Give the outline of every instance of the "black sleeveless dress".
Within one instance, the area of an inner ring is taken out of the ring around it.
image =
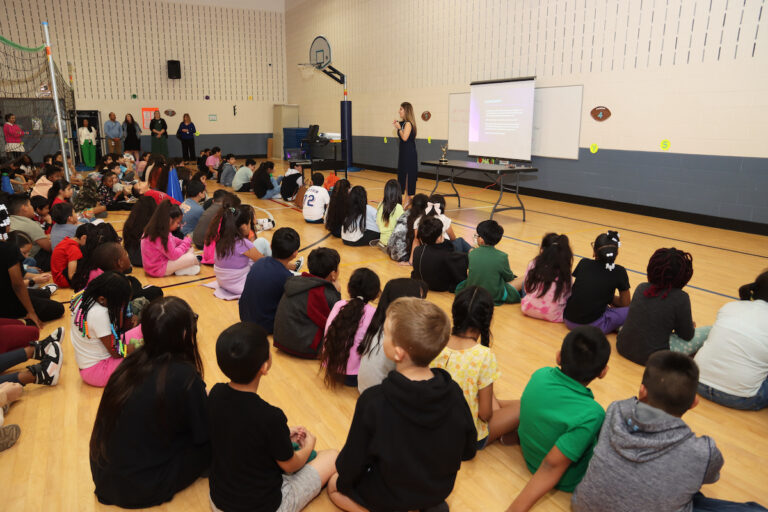
[[[126,124],[126,128],[125,130],[126,134],[124,142],[124,150],[140,150],[140,142],[137,133],[135,124]]]
[[[415,140],[415,132],[413,128],[407,140],[403,140],[398,133],[399,145],[398,172],[398,180],[403,192],[413,196],[416,192],[416,182],[418,170],[418,161]],[[400,122],[401,129],[405,126],[405,122]]]

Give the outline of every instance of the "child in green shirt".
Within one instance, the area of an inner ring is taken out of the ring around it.
[[[559,367],[542,368],[533,373],[521,396],[520,421],[518,432],[521,448],[526,464],[534,475],[509,508],[508,512],[528,511],[543,496],[554,488],[571,493],[586,473],[605,415],[603,407],[595,401],[592,391],[586,387],[592,380],[606,376],[611,347],[601,329],[591,326],[581,326],[567,334],[556,357]]]
[[[469,267],[467,279],[457,285],[455,292],[457,293],[470,286],[479,286],[490,292],[493,297],[495,305],[520,303],[521,299],[521,283],[511,283],[517,277],[510,268],[507,254],[495,248],[502,238],[504,231],[503,227],[493,220],[487,220],[479,223],[476,230],[475,240],[478,246],[469,252]]]

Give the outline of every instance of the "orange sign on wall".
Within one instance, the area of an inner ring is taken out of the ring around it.
[[[142,130],[149,130],[149,125],[154,116],[154,112],[159,110],[159,108],[154,107],[152,108],[141,108],[142,116]]]

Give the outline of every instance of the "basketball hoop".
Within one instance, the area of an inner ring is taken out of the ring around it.
[[[314,74],[314,70],[316,69],[315,65],[310,63],[299,63],[298,66],[301,73],[303,79],[307,79],[311,78]]]

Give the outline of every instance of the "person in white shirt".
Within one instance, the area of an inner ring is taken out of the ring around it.
[[[83,160],[83,163],[89,168],[94,168],[96,159],[95,152],[96,145],[97,129],[89,125],[89,120],[85,117],[82,121],[82,125],[78,130],[77,134]]]
[[[694,358],[700,369],[698,393],[703,397],[727,407],[745,410],[758,410],[768,407],[768,271],[764,271],[753,283],[742,286],[739,290],[740,301],[728,303],[720,309],[707,339]]]
[[[319,224],[323,223],[327,207],[330,201],[330,196],[327,190],[323,187],[324,177],[321,173],[314,173],[312,176],[313,185],[307,189],[303,199],[303,215],[306,222]]]
[[[376,222],[376,209],[369,205],[367,199],[367,193],[364,187],[360,186],[354,186],[349,193],[348,202],[347,215],[342,226],[341,235],[342,240],[345,245],[356,246],[368,245],[375,240],[377,243],[380,236],[379,228]]]
[[[232,187],[235,192],[247,192],[251,190],[251,179],[256,166],[255,160],[251,159],[247,159],[244,166],[239,168],[232,181]]]

